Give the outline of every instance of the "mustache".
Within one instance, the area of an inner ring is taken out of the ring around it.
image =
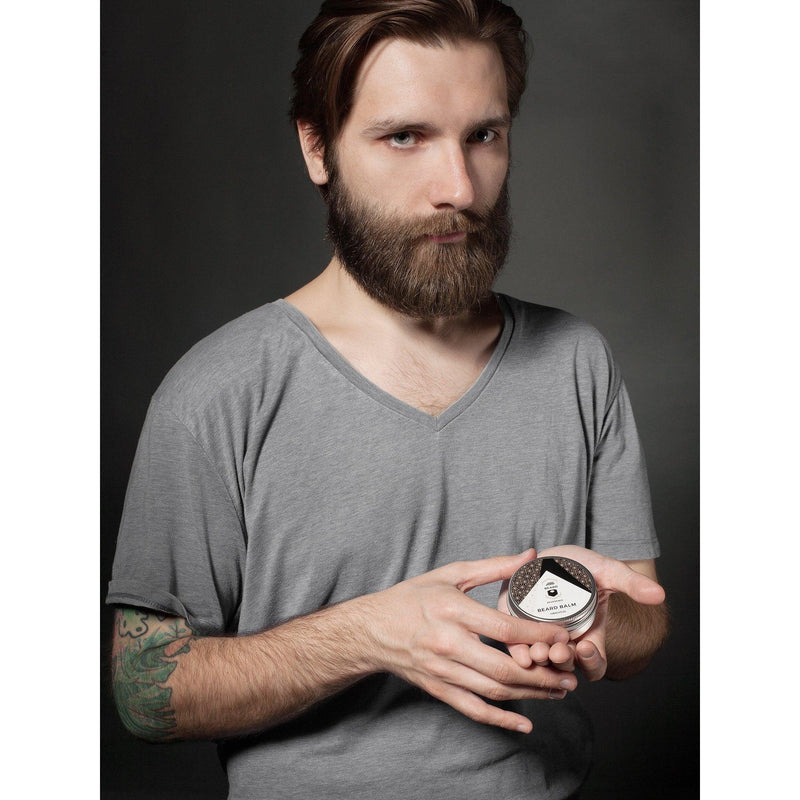
[[[481,231],[488,225],[489,215],[471,210],[454,212],[440,212],[432,216],[425,216],[407,220],[397,220],[395,228],[408,238],[420,239],[432,236],[444,236],[461,233],[473,234]]]

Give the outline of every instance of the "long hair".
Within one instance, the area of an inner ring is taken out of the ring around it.
[[[463,40],[492,43],[498,48],[505,70],[509,111],[515,117],[525,87],[528,62],[527,39],[521,20],[514,10],[498,0],[325,0],[317,16],[299,40],[300,56],[292,75],[294,91],[289,115],[294,123],[301,120],[310,124],[317,146],[329,151],[339,134],[352,106],[354,87],[360,66],[371,48],[383,39],[400,38],[428,46],[438,46]]]

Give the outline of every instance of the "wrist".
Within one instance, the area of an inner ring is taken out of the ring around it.
[[[383,592],[365,595],[342,603],[338,608],[342,613],[340,635],[349,641],[354,668],[361,678],[379,672],[389,671],[388,661],[380,632],[385,615],[381,610],[382,605],[380,598]]]
[[[352,651],[358,655],[359,663],[365,674],[389,673],[402,675],[409,662],[409,643],[419,634],[420,626],[426,623],[420,617],[420,605],[419,588],[413,581],[404,581],[379,591],[363,595],[341,604],[343,610],[347,612],[347,635],[352,638]]]

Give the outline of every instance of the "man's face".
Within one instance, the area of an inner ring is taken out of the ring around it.
[[[453,316],[468,310],[486,298],[506,256],[510,236],[507,189],[509,119],[503,63],[494,46],[467,42],[436,49],[397,39],[378,44],[364,62],[356,85],[353,107],[336,144],[335,153],[327,159],[329,191],[329,231],[342,265],[374,299],[409,316],[424,318]]]

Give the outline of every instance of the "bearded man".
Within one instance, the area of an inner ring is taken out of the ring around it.
[[[119,712],[131,732],[151,741],[200,738],[218,739],[233,798],[376,798],[573,797],[588,767],[591,735],[574,693],[578,670],[591,680],[626,677],[643,668],[664,639],[667,623],[653,563],[658,553],[642,456],[624,385],[606,344],[594,329],[567,314],[492,293],[493,282],[507,255],[510,233],[507,185],[511,128],[525,83],[525,36],[516,13],[494,0],[328,0],[301,40],[292,111],[308,173],[328,204],[333,259],[316,279],[289,296],[252,311],[200,342],[175,366],[153,397],[133,467],[107,602],[117,605],[113,674]],[[602,594],[593,626],[576,639],[558,625],[509,616],[504,581],[537,554],[570,556],[590,569]]]

